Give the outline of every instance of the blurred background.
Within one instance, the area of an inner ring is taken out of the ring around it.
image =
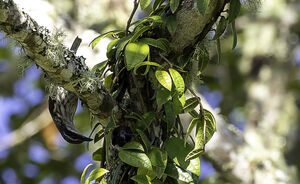
[[[236,48],[232,50],[232,31],[229,26],[221,40],[221,62],[217,64],[216,44],[210,41],[210,64],[203,74],[204,84],[199,84],[198,90],[212,107],[228,124],[232,124],[258,152],[249,155],[260,154],[260,146],[269,145],[265,154],[271,154],[274,159],[280,160],[279,167],[289,173],[288,177],[292,177],[299,181],[298,177],[300,169],[300,128],[299,124],[300,88],[300,0],[263,0],[259,9],[257,9],[258,4],[243,0],[244,5],[239,17],[236,21],[236,27],[238,34],[238,43]],[[87,145],[71,145],[66,143],[58,133],[47,110],[47,96],[42,70],[27,61],[21,48],[0,31],[0,183],[7,184],[79,184],[80,175],[87,164],[93,163],[91,153],[87,151]],[[77,35],[84,40],[77,54],[87,58],[87,63],[90,67],[104,60],[108,39],[103,39],[96,49],[92,50],[88,45],[91,40],[99,34],[113,29],[124,28],[132,8],[132,1],[114,0],[15,0],[15,2],[34,18],[41,25],[45,26],[52,31],[60,29],[66,34],[65,43],[68,48]],[[201,158],[201,183],[213,183],[218,179],[218,174],[209,161]],[[75,120],[76,125],[80,131],[88,135],[91,130],[90,125],[89,113],[79,106]],[[136,19],[144,16],[144,12],[138,11]],[[262,155],[253,157],[263,159]]]

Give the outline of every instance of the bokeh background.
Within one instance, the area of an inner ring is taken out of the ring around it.
[[[300,169],[300,128],[299,124],[300,88],[300,0],[263,0],[259,8],[257,3],[249,3],[245,0],[240,16],[236,21],[236,27],[238,34],[238,46],[232,51],[232,31],[229,25],[221,39],[221,62],[217,63],[217,54],[215,42],[209,42],[210,56],[210,64],[203,74],[203,83],[198,85],[198,90],[212,107],[230,124],[234,125],[240,134],[247,134],[247,139],[255,141],[263,135],[268,136],[276,148],[274,154],[283,155],[285,165],[291,168],[290,177],[297,177]],[[29,184],[79,184],[80,175],[87,164],[94,163],[86,145],[71,145],[66,143],[58,133],[47,110],[47,99],[46,82],[43,78],[43,72],[33,64],[28,63],[20,46],[0,32],[0,183],[7,184],[17,184],[22,183]],[[88,43],[98,34],[114,29],[124,28],[132,8],[132,1],[112,0],[16,0],[16,2],[39,23],[54,32],[60,29],[65,33],[65,44],[69,47],[77,35],[82,38],[83,42],[77,54],[87,57],[87,64],[91,67],[105,59],[105,50],[109,40],[105,38],[95,50],[88,47]],[[77,128],[88,136],[91,129],[89,113],[80,107],[80,101],[75,120]],[[213,183],[218,174],[209,162],[201,158],[201,183]],[[140,11],[136,14],[136,19],[143,17],[145,13]],[[250,130],[256,132],[248,137]]]

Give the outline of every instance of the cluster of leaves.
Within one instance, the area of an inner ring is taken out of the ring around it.
[[[175,14],[180,4],[180,0],[157,0],[150,6],[151,0],[140,0],[140,8],[149,12],[149,16],[128,25],[126,30],[115,30],[100,35],[91,42],[92,49],[99,43],[102,38],[109,36],[113,37],[107,48],[107,60],[98,64],[93,68],[93,72],[100,78],[105,78],[105,86],[120,104],[124,100],[124,95],[128,89],[128,80],[138,87],[137,77],[142,77],[142,82],[151,84],[152,89],[148,89],[153,96],[146,104],[150,104],[148,111],[130,112],[121,119],[129,123],[134,138],[119,148],[118,157],[122,162],[110,163],[109,153],[111,145],[111,136],[114,129],[122,124],[113,113],[108,125],[95,134],[95,143],[105,138],[103,146],[93,153],[93,159],[102,162],[101,166],[106,167],[93,170],[89,177],[84,182],[84,171],[82,183],[88,183],[93,180],[105,183],[105,174],[110,171],[112,175],[111,183],[118,182],[116,178],[124,163],[136,168],[136,175],[130,178],[138,183],[147,184],[151,183],[155,184],[172,182],[191,183],[197,183],[200,175],[200,161],[199,157],[204,151],[205,145],[211,138],[216,130],[216,123],[213,114],[202,107],[201,101],[187,85],[187,80],[186,76],[190,69],[191,63],[198,59],[198,69],[200,73],[206,67],[209,58],[207,52],[202,52],[191,54],[187,57],[181,56],[172,57],[174,54],[169,46],[169,39],[176,30],[176,19]],[[220,42],[220,37],[224,32],[227,24],[231,23],[234,29],[234,20],[237,16],[240,5],[239,0],[231,0],[228,17],[221,16],[213,40]],[[179,115],[189,113],[193,118],[185,133],[182,127]],[[199,12],[204,15],[209,3],[209,0],[198,0],[197,5]],[[193,147],[186,142],[195,128],[194,141],[192,137]],[[188,90],[195,96],[187,99],[186,94]],[[157,135],[157,126],[163,136]],[[234,48],[236,44],[236,36],[235,35]],[[110,74],[106,75],[109,70]]]

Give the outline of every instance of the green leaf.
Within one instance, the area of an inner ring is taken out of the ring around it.
[[[111,75],[108,75],[105,79],[104,83],[107,90],[109,90],[111,86],[112,82],[112,78],[113,74],[109,74]]]
[[[92,45],[92,49],[94,49],[94,48],[99,42],[102,38],[115,34],[122,32],[121,30],[114,30],[116,31],[111,31],[101,34],[92,41],[89,45]]]
[[[160,39],[147,38],[143,38],[138,41],[144,43],[145,43],[149,45],[160,49],[166,52],[169,51],[169,43],[167,39],[167,43],[164,39],[160,38]]]
[[[181,113],[182,113],[184,105],[185,105],[185,96],[183,93],[180,98],[178,94],[177,91],[173,97],[173,107],[175,115],[177,115]]]
[[[81,176],[80,183],[80,184],[84,184],[85,180],[85,178],[86,172],[89,167],[93,165],[94,164],[88,164],[85,168]]]
[[[191,159],[189,164],[186,170],[187,170],[196,175],[199,177],[201,173],[200,164],[200,160],[198,157],[194,159]]]
[[[136,175],[130,178],[130,179],[138,183],[139,184],[151,184],[151,178],[149,176],[145,175]]]
[[[182,96],[183,92],[184,94],[185,86],[184,81],[182,77],[179,72],[178,72],[175,70],[171,68],[169,68],[169,73],[170,73],[173,80],[174,84],[176,88],[177,93],[178,91],[179,96]]]
[[[162,86],[169,90],[170,92],[172,89],[172,80],[168,72],[161,70],[156,70],[155,74],[156,78]]]
[[[113,40],[109,43],[107,47],[107,51],[106,54],[107,58],[109,58],[113,57],[112,50],[121,40],[122,39],[117,39]]]
[[[234,21],[237,17],[239,14],[241,7],[241,5],[240,0],[230,0],[230,5],[228,19],[229,23],[233,23],[231,22]]]
[[[93,160],[98,161],[102,161],[102,157],[103,149],[102,147],[98,149],[94,152],[93,151],[92,158]]]
[[[203,148],[199,148],[197,149],[192,150],[188,155],[187,154],[186,160],[191,160],[197,158],[203,153],[204,153],[204,149]]]
[[[154,147],[152,147],[148,155],[149,155],[150,160],[152,164],[154,170],[158,178],[161,178],[165,170],[167,163],[167,152],[158,148]]]
[[[220,63],[221,57],[221,45],[219,37],[217,40],[216,38],[217,49],[218,59],[218,63]]]
[[[119,158],[125,163],[132,166],[137,167],[146,168],[144,169],[152,170],[151,162],[147,155],[145,153],[135,152],[137,151],[127,150],[121,149],[119,153]]]
[[[171,131],[171,130],[174,126],[176,118],[176,116],[173,108],[173,104],[170,102],[168,102],[164,105],[165,109],[166,117],[168,124],[167,126],[168,132]]]
[[[170,8],[173,14],[174,14],[177,9],[179,5],[179,2],[181,1],[177,0],[170,0]]]
[[[193,129],[196,125],[200,123],[200,118],[194,118],[190,123],[186,133],[184,141],[184,145],[186,145],[186,142]]]
[[[115,56],[115,58],[117,61],[121,53],[122,52],[129,41],[132,35],[129,36],[121,38],[118,42],[116,53]]]
[[[149,149],[151,144],[149,140],[142,130],[136,129],[136,130],[141,138],[144,144],[145,145],[147,150]]]
[[[233,34],[233,43],[232,50],[235,49],[235,48],[237,44],[237,33],[235,27],[235,21],[232,21],[231,25]]]
[[[195,97],[191,97],[193,98],[189,98],[188,101],[187,99],[185,105],[183,109],[184,113],[188,113],[195,109],[199,103],[198,99]]]
[[[185,160],[190,160],[199,157],[204,151],[204,146],[211,138],[216,130],[216,123],[213,114],[207,110],[204,110],[205,114],[206,127],[205,128],[205,140],[204,137],[204,121],[198,121],[197,119],[196,136],[195,146],[194,148],[187,156]]]
[[[214,40],[220,37],[224,32],[227,26],[227,21],[225,17],[223,16],[221,16],[221,17],[218,24],[217,28],[215,32],[215,34],[213,38],[213,40]]]
[[[171,16],[166,17],[166,25],[168,30],[171,35],[175,35],[174,34],[177,28],[177,23],[176,16],[173,15]]]
[[[176,180],[178,180],[189,183],[193,181],[192,177],[191,176],[188,172],[185,171],[173,164],[168,164],[165,172],[167,175],[175,179]]]
[[[125,58],[127,70],[131,70],[132,69],[138,64],[144,61],[147,56],[148,56],[149,52],[149,47],[147,44],[136,42],[138,43],[130,43],[126,46],[125,51]]]
[[[89,176],[85,182],[85,184],[89,184],[89,182],[94,180],[98,179],[104,175],[109,172],[109,171],[103,168],[97,168],[95,169],[91,172]]]
[[[204,15],[209,4],[209,0],[197,0],[197,8],[200,13],[204,16]]]
[[[137,73],[136,72],[138,69],[139,68],[142,66],[156,66],[160,68],[163,68],[163,66],[155,62],[146,61],[141,63],[140,63],[135,66],[133,72],[136,76]]]
[[[135,32],[134,33],[134,34],[130,40],[130,42],[135,42],[138,37],[146,31],[150,29],[150,26],[143,26],[143,27],[139,29]]]
[[[149,176],[151,180],[155,178],[156,177],[156,173],[155,175],[154,171],[145,169],[143,168],[138,168],[137,173],[137,175],[145,175]]]
[[[156,179],[152,181],[151,180],[151,184],[165,184],[163,182],[157,179]]]
[[[136,27],[143,23],[148,22],[162,23],[163,22],[161,16],[157,15],[152,15],[154,16],[146,17],[135,22],[130,25],[131,26],[135,25]]]
[[[156,99],[158,107],[160,108],[160,107],[171,99],[171,92],[169,91],[165,88],[160,86],[158,89],[156,96]]]
[[[140,5],[142,10],[145,10],[150,4],[152,0],[140,0]]]
[[[135,150],[143,152],[145,151],[142,145],[139,143],[135,141],[132,141],[127,143],[121,148],[124,150]]]

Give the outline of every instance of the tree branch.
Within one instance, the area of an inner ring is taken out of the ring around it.
[[[102,119],[106,118],[109,116],[114,105],[114,100],[96,76],[91,72],[90,72],[85,64],[85,59],[81,56],[76,56],[75,53],[63,46],[57,39],[57,35],[51,35],[47,29],[38,25],[30,16],[18,8],[12,0],[0,0],[0,29],[12,38],[20,43],[24,49],[27,56],[31,59],[35,61],[37,65],[41,67],[49,78],[55,83],[76,94],[94,115]]]

